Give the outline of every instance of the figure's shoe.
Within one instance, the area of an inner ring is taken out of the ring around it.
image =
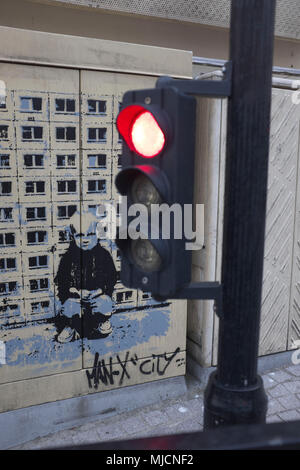
[[[106,320],[98,325],[98,327],[93,331],[96,333],[107,336],[108,335],[112,332],[113,329],[111,325],[110,320]]]
[[[57,337],[57,341],[61,343],[68,343],[74,341],[80,337],[77,331],[74,329],[70,327],[65,327]]]

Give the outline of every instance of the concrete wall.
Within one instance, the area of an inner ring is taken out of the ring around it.
[[[198,24],[165,19],[109,12],[94,8],[82,7],[57,3],[55,6],[51,1],[9,0],[1,3],[0,25],[42,31],[90,37],[141,44],[188,50],[192,51],[194,56],[210,57],[224,59],[228,58],[228,29],[205,26]],[[275,38],[274,65],[285,67],[300,68],[300,48],[299,41]]]

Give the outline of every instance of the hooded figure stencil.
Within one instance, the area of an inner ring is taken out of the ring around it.
[[[57,287],[57,294],[61,305],[55,318],[57,330],[57,341],[64,343],[76,340],[83,336],[91,339],[94,338],[105,337],[112,332],[110,320],[113,310],[112,294],[117,280],[117,274],[111,254],[101,245],[97,235],[97,220],[94,215],[89,212],[83,212],[80,217],[78,213],[74,214],[70,220],[70,229],[72,237],[68,250],[62,256],[55,279]]]

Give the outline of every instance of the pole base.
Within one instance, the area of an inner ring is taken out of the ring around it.
[[[213,372],[210,377],[204,395],[204,429],[211,429],[222,426],[241,424],[262,424],[266,422],[267,406],[268,400],[261,377],[257,375],[257,383],[255,386],[239,388],[241,389],[226,388],[217,382],[217,372]]]

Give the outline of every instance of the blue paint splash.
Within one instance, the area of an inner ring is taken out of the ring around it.
[[[84,349],[89,351],[93,354],[97,352],[101,356],[109,353],[113,355],[122,351],[126,351],[139,344],[147,343],[151,337],[155,336],[157,337],[166,336],[169,328],[171,310],[167,308],[162,309],[157,309],[145,310],[140,312],[140,318],[138,318],[138,313],[134,312],[134,319],[127,313],[114,315],[111,319],[111,324],[113,328],[113,332],[107,338],[94,340],[83,339]]]
[[[6,357],[7,365],[14,366],[18,366],[35,365],[33,364],[41,365],[53,362],[62,362],[68,360],[76,360],[81,354],[81,342],[79,341],[66,344],[60,344],[55,341],[53,335],[50,339],[47,335],[34,335],[26,339],[22,339],[19,337],[6,341]]]
[[[35,365],[40,366],[39,371],[43,369],[47,372],[46,364],[55,363],[60,363],[61,369],[68,368],[72,362],[78,359],[82,356],[82,345],[84,349],[94,355],[97,351],[100,356],[107,354],[115,355],[122,351],[127,351],[139,344],[147,343],[152,336],[160,337],[166,336],[170,325],[170,320],[171,310],[167,307],[162,309],[154,308],[138,312],[138,311],[116,314],[112,316],[111,321],[113,329],[112,333],[106,338],[91,340],[86,339],[64,344],[57,343],[54,338],[56,332],[54,326],[24,327],[20,330],[11,330],[2,338],[5,342],[6,346],[6,364],[10,366],[19,366]],[[34,333],[30,336],[27,336],[28,329]],[[34,334],[35,328],[38,328],[38,334]]]

